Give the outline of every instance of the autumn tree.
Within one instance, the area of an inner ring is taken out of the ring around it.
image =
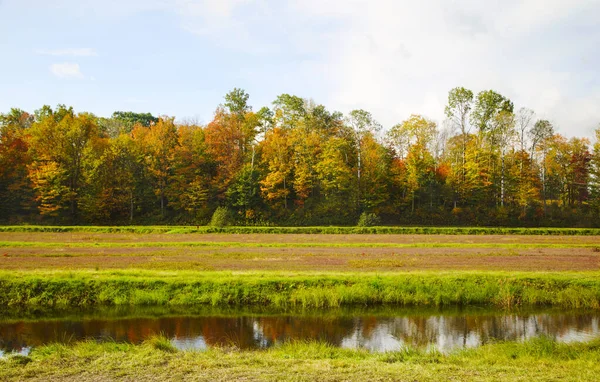
[[[264,120],[253,112],[247,102],[249,97],[245,91],[236,88],[225,96],[226,102],[217,108],[214,118],[205,129],[205,139],[207,150],[215,162],[217,171],[213,181],[219,200],[223,201],[227,190],[237,173],[246,162],[254,163],[254,153],[255,139]]]
[[[500,164],[499,175],[499,182],[493,182],[499,185],[499,192],[500,206],[504,208],[506,193],[506,156],[507,152],[511,147],[516,136],[515,125],[515,117],[510,111],[502,110],[494,116],[490,128],[486,131],[485,135],[490,146],[490,157],[499,157]],[[498,170],[491,170],[495,172]],[[491,165],[495,168],[496,166]]]
[[[177,143],[173,149],[173,169],[171,178],[166,192],[170,205],[188,219],[196,220],[209,217],[210,203],[214,193],[211,187],[213,179],[217,172],[216,164],[208,149],[205,139],[205,132],[202,127],[192,123],[177,125]]]
[[[261,192],[266,201],[272,205],[275,209],[288,209],[288,202],[291,192],[291,186],[290,182],[292,173],[292,149],[287,131],[279,126],[266,133],[265,140],[261,142],[262,160],[262,165],[265,169],[265,175],[260,182],[260,186]]]
[[[364,135],[361,143],[362,159],[361,163],[362,167],[359,198],[361,209],[371,212],[378,212],[381,207],[385,204],[389,197],[391,153],[381,144],[377,140],[373,134],[369,132]]]
[[[529,131],[531,131],[531,127],[534,120],[535,114],[533,110],[526,108],[520,108],[515,115],[515,123],[518,133],[520,148],[521,151],[527,151],[527,146],[526,141],[529,135]]]
[[[290,94],[280,94],[272,104],[254,111],[248,93],[238,87],[226,94],[207,125],[144,113],[117,112],[105,118],[60,105],[54,109],[45,105],[31,114],[15,108],[0,116],[0,219],[10,222],[32,219],[106,223],[117,222],[205,222],[219,206],[239,223],[254,224],[264,221],[277,224],[353,224],[362,212],[379,214],[383,220],[419,224],[459,223],[464,224],[599,225],[600,217],[600,131],[593,147],[586,137],[567,138],[557,133],[549,120],[536,120],[534,111],[515,107],[509,99],[492,89],[475,93],[459,86],[449,91],[442,128],[424,117],[414,114],[380,134],[382,126],[366,110],[353,110],[345,116],[311,100]]]
[[[46,106],[36,112],[36,120],[30,129],[30,148],[29,152],[33,160],[29,168],[29,175],[36,193],[40,211],[44,215],[58,216],[62,210],[68,209],[70,218],[75,219],[78,214],[78,203],[81,196],[84,162],[94,155],[93,150],[98,136],[97,127],[93,119],[89,116],[84,114],[76,115],[72,108],[67,108],[63,105],[59,105],[55,111]]]
[[[97,149],[98,154],[86,161],[85,168],[86,192],[82,199],[82,209],[85,213],[88,220],[99,221],[133,221],[144,192],[143,175],[143,157],[129,134],[122,134],[115,138],[102,141]]]
[[[530,154],[532,165],[536,163],[536,154],[541,152],[541,159],[537,161],[540,171],[542,194],[543,210],[545,216],[547,212],[546,205],[547,196],[546,189],[547,160],[546,160],[549,147],[549,143],[554,134],[554,129],[551,123],[546,120],[537,120],[528,133],[530,140]]]
[[[381,125],[375,120],[370,112],[361,109],[357,109],[350,112],[346,119],[346,122],[350,129],[355,148],[357,159],[356,169],[357,179],[357,198],[359,205],[359,209],[361,209],[362,187],[361,181],[362,181],[363,158],[364,144],[365,138],[369,135],[372,137],[381,130]]]
[[[593,148],[593,153],[591,157],[590,164],[590,202],[594,211],[595,219],[600,218],[600,125],[595,131],[595,142]]]
[[[320,186],[322,194],[325,200],[324,205],[325,211],[345,215],[354,212],[352,207],[348,205],[348,201],[352,200],[355,181],[354,173],[350,161],[354,150],[351,142],[341,137],[331,136],[322,146],[315,169]]]
[[[430,206],[433,202],[433,193],[435,174],[435,164],[433,156],[431,153],[430,146],[434,141],[437,134],[437,128],[435,123],[419,115],[412,115],[410,118],[395,126],[388,132],[388,138],[398,156],[397,158],[404,161],[406,170],[406,183],[407,191],[410,196],[411,210],[414,214],[416,200],[420,191],[424,190],[426,195],[428,190],[431,197]]]
[[[27,174],[27,167],[30,163],[30,157],[28,154],[28,129],[31,125],[33,121],[33,116],[27,113],[22,110],[13,108],[8,114],[0,114],[0,215],[3,220],[11,216],[17,216],[17,214],[24,214],[29,208],[33,198],[30,184]]]
[[[456,179],[456,192],[459,192],[459,189],[464,189],[464,185],[466,176],[466,158],[467,142],[471,139],[470,134],[469,116],[473,105],[473,92],[463,87],[458,87],[451,90],[448,95],[448,100],[445,109],[445,114],[454,128],[458,128],[461,146],[461,160],[454,163],[460,167],[455,170],[459,176]]]
[[[176,148],[179,144],[177,129],[174,121],[174,117],[168,117],[160,117],[157,123],[147,127],[136,125],[132,133],[133,138],[138,148],[142,153],[144,163],[152,180],[152,187],[160,205],[160,217],[165,217],[167,202],[167,191],[174,174],[174,164]]]

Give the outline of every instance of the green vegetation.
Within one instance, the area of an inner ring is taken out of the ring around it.
[[[358,219],[357,226],[360,227],[370,227],[377,226],[381,225],[381,220],[378,215],[377,215],[373,213],[369,213],[363,212],[360,216],[359,221]]]
[[[594,313],[600,310],[600,274],[595,237],[600,231],[591,229],[550,229],[407,227],[238,227],[132,226],[124,227],[56,226],[0,226],[0,294],[0,321],[11,324],[44,316],[57,321],[61,311],[76,317],[95,310],[109,317],[132,317],[182,315],[202,315],[211,311],[220,317],[237,308],[260,315],[328,315],[324,307],[354,315],[361,310],[370,316],[415,307],[428,311],[461,309],[489,307],[497,312],[516,311],[588,309]],[[599,373],[600,343],[562,345],[545,338],[523,343],[499,343],[448,354],[411,349],[382,353],[342,349],[321,343],[289,342],[268,350],[247,351],[232,347],[195,351],[180,351],[166,338],[157,336],[139,345],[120,343],[75,342],[55,336],[52,340],[66,343],[35,347],[30,355],[11,355],[0,360],[0,380],[33,378],[43,380],[80,379],[238,379],[377,380],[384,379],[437,380],[445,378],[488,380],[507,379],[568,379],[575,375],[582,380],[593,380]],[[515,234],[545,233],[556,237],[506,236],[461,237],[359,236],[277,236],[276,233],[362,233]],[[211,233],[268,233],[273,235],[216,235]],[[534,272],[508,272],[528,269]]]
[[[223,227],[201,226],[196,227],[184,226],[58,226],[33,225],[11,225],[7,226],[0,226],[0,232],[76,232],[99,233],[133,233],[146,234],[150,233],[183,234],[197,233],[202,234],[219,233],[242,234],[408,234],[431,235],[529,235],[600,236],[600,229],[588,228],[522,228],[500,227],[410,227],[390,226],[368,227],[317,226],[305,227],[255,227],[251,226],[243,227],[235,226]]]
[[[29,112],[14,108],[0,115],[0,221],[8,223],[30,222],[61,223],[169,223],[208,224],[218,207],[229,210],[232,225],[272,226],[353,225],[377,226],[379,218],[384,224],[593,227],[600,227],[600,140],[593,144],[587,137],[568,138],[556,133],[550,121],[536,118],[532,110],[515,107],[512,101],[492,89],[475,92],[460,87],[450,90],[445,109],[449,129],[442,133],[436,122],[414,114],[384,129],[368,110],[352,110],[345,115],[295,95],[281,94],[268,106],[253,111],[248,94],[242,89],[233,89],[215,110],[214,118],[205,125],[177,121],[175,116],[154,116],[148,113],[116,112],[108,119],[61,104],[54,108],[47,105]],[[216,229],[224,224],[215,220]],[[600,128],[594,134],[600,138]]]
[[[600,372],[600,342],[560,344],[544,337],[522,343],[498,343],[485,345],[480,348],[456,351],[448,354],[407,348],[395,352],[373,353],[363,350],[340,349],[323,343],[303,342],[287,343],[267,350],[245,351],[233,351],[227,348],[214,348],[204,351],[176,351],[166,338],[157,337],[138,345],[110,342],[106,343],[84,342],[69,345],[53,344],[34,349],[29,356],[11,356],[0,360],[0,379],[14,379],[63,380],[76,378],[80,380],[144,379],[153,380],[180,380],[192,378],[196,380],[315,380],[325,381],[352,380],[362,381],[385,380],[401,380],[437,381],[443,379],[470,380],[567,380],[596,381]]]
[[[330,307],[360,305],[417,305],[421,306],[480,305],[492,305],[506,309],[518,306],[550,306],[566,308],[585,308],[600,309],[600,273],[516,273],[494,272],[425,272],[384,274],[362,273],[304,273],[266,272],[256,273],[130,270],[126,271],[111,271],[0,272],[0,306],[40,306],[149,305],[256,305],[278,307]]]
[[[229,210],[225,207],[218,207],[213,214],[210,222],[210,226],[213,227],[222,228],[230,224],[231,218],[231,214]]]

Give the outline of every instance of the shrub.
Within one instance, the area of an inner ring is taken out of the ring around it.
[[[146,340],[144,343],[157,350],[169,353],[173,353],[177,352],[177,349],[165,335],[161,333],[161,334],[153,336]]]
[[[360,217],[358,221],[357,226],[362,227],[369,227],[378,225],[382,222],[380,218],[377,214],[364,212],[360,215]]]
[[[210,226],[220,228],[229,225],[231,221],[231,215],[229,210],[225,207],[218,207],[213,214],[210,222]]]

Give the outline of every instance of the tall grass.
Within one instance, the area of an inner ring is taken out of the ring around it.
[[[549,274],[541,273],[484,273],[478,272],[374,274],[348,273],[341,274],[329,273],[253,273],[166,271],[131,271],[80,271],[64,272],[0,272],[0,307],[26,306],[51,307],[113,305],[207,305],[211,306],[250,305],[277,307],[324,307],[384,305],[447,306],[489,305],[507,309],[519,306],[551,306],[565,308],[585,308],[600,309],[600,273],[578,273]]]
[[[390,352],[372,353],[364,349],[346,349],[320,342],[289,342],[264,350],[234,350],[230,348],[212,348],[205,351],[175,350],[165,337],[157,337],[139,345],[111,342],[100,343],[86,341],[69,345],[52,344],[33,349],[29,356],[11,356],[0,359],[0,380],[23,380],[33,378],[52,380],[175,380],[197,379],[202,380],[307,380],[334,381],[413,380],[424,381],[457,380],[495,381],[502,380],[535,381],[560,380],[597,381],[600,370],[600,342],[561,344],[547,338],[540,338],[524,342],[492,343],[474,349],[454,351],[446,354],[439,351],[405,348]]]
[[[456,235],[487,235],[491,234],[508,235],[600,235],[600,229],[596,228],[523,228],[501,227],[410,227],[390,226],[368,227],[339,227],[325,226],[303,227],[258,227],[254,226],[242,227],[223,227],[201,226],[197,227],[183,226],[47,226],[25,225],[23,226],[0,226],[0,232],[78,232],[101,233],[225,233],[246,234],[259,233],[282,234],[433,234]]]

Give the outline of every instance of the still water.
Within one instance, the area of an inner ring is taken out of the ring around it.
[[[54,312],[5,312],[0,315],[0,355],[14,352],[26,354],[34,347],[55,342],[71,342],[85,339],[118,341],[138,343],[155,334],[166,335],[179,349],[205,349],[212,346],[229,346],[245,349],[267,348],[290,340],[319,341],[345,348],[362,348],[374,351],[398,350],[406,346],[421,348],[435,348],[444,352],[459,348],[474,347],[492,341],[503,340],[520,341],[544,335],[562,342],[587,341],[600,337],[600,311],[519,311],[507,312],[482,309],[452,309],[436,310],[406,309],[332,310],[289,312],[275,312],[235,310],[201,310],[197,311],[157,308],[107,310]]]

